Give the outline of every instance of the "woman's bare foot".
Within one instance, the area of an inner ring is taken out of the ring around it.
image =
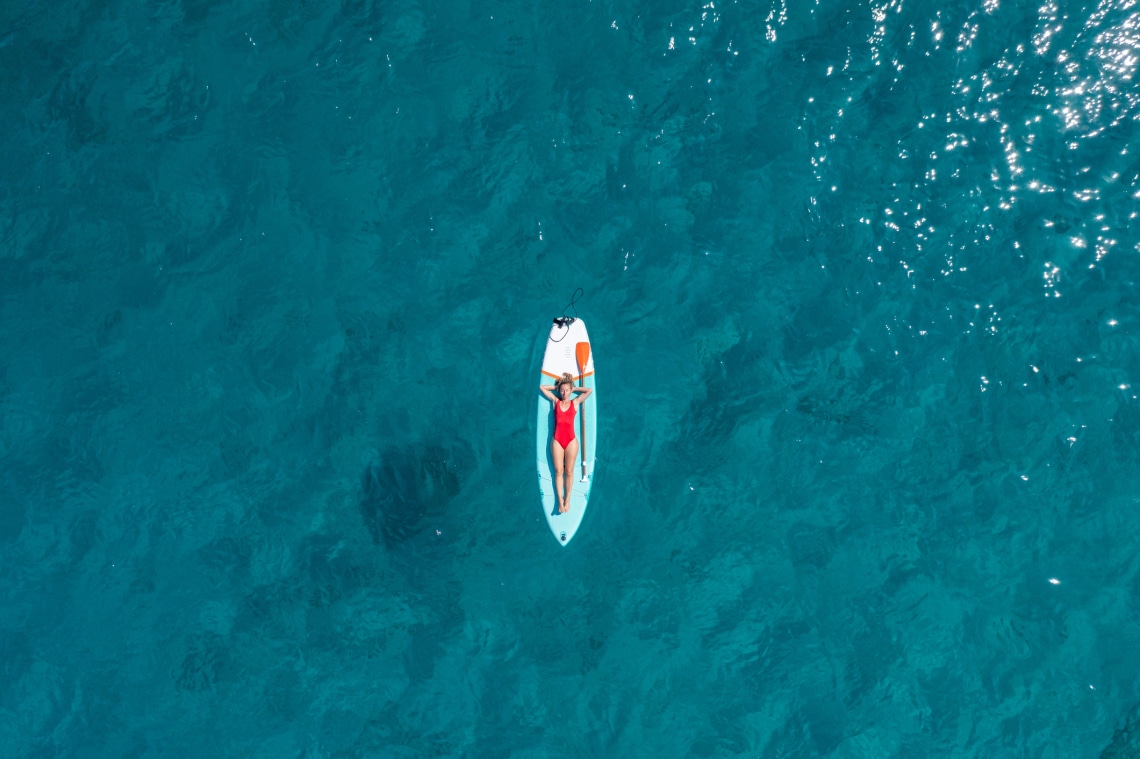
[[[568,506],[565,501],[561,501],[559,505],[559,511],[560,513],[564,513],[568,511]]]

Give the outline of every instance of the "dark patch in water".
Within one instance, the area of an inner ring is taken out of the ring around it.
[[[232,664],[229,649],[224,639],[215,634],[202,634],[189,639],[187,646],[187,653],[176,676],[176,684],[179,689],[189,691],[215,691],[220,682],[228,673]]]
[[[451,466],[446,450],[439,446],[415,445],[404,447],[391,447],[383,453],[379,460],[366,468],[362,478],[361,514],[374,542],[391,548],[406,542],[426,529],[425,517],[441,513],[450,501],[458,495],[460,485],[458,476]]]
[[[818,568],[824,568],[830,561],[835,548],[834,533],[833,528],[806,523],[801,521],[793,525],[789,530],[787,536],[787,542],[793,563],[798,567],[808,565]]]
[[[1100,754],[1100,759],[1133,759],[1140,756],[1140,705],[1136,705],[1131,711],[1121,726],[1114,733],[1112,741]]]
[[[839,404],[837,399],[822,399],[809,396],[804,396],[797,401],[796,411],[826,422],[833,422],[841,425],[846,424],[850,421],[850,415],[843,412],[843,406]]]
[[[252,548],[247,542],[240,541],[230,536],[221,536],[199,549],[196,553],[197,561],[201,569],[211,571],[222,577],[239,575],[248,572],[253,553]]]

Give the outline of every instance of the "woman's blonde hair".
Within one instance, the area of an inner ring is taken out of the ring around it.
[[[566,372],[556,381],[555,388],[556,392],[560,391],[561,385],[569,383],[573,388],[574,380],[571,374]]]

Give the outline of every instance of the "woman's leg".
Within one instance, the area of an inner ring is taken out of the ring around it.
[[[570,498],[573,485],[576,459],[579,449],[579,444],[576,438],[568,444],[565,450],[564,465],[563,465],[565,481],[565,498],[563,511],[568,511],[570,504]]]
[[[554,464],[555,471],[553,479],[555,484],[555,491],[559,507],[559,512],[564,512],[566,500],[563,470],[565,457],[565,453],[562,447],[557,441],[552,439],[551,448],[552,460]]]

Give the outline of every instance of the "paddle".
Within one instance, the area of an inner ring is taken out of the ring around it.
[[[576,356],[579,372],[580,387],[584,387],[584,382],[586,370],[590,354],[590,344],[587,342],[578,342],[576,345]],[[584,404],[579,404],[579,411],[581,415],[581,427],[582,427],[580,448],[582,457],[582,477],[581,481],[585,482],[587,477],[586,434],[586,416],[582,407]]]

